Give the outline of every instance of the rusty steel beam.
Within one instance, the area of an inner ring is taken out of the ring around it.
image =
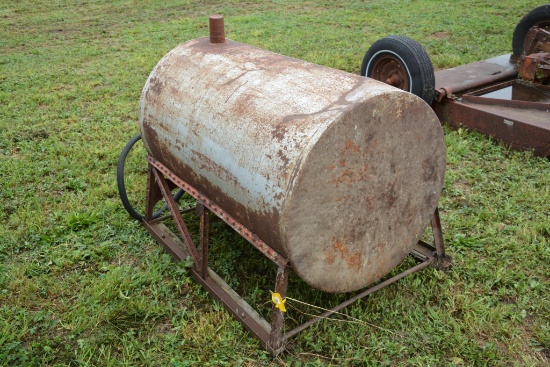
[[[506,55],[441,71],[435,72],[437,101],[432,106],[442,123],[447,123],[454,128],[465,128],[484,134],[492,139],[500,141],[518,150],[533,150],[536,155],[544,157],[550,156],[550,86],[534,83],[548,78],[550,74],[550,54],[543,52],[529,54],[538,50],[545,49],[546,45],[541,39],[547,41],[547,31],[534,29],[529,33],[530,41],[526,41],[527,53],[520,56]]]
[[[250,331],[252,335],[260,340],[264,348],[268,348],[268,343],[271,333],[271,327],[269,323],[243,299],[233,290],[211,268],[205,267],[206,271],[198,270],[191,268],[190,272],[193,278],[207,290],[213,298],[220,302],[230,313]],[[163,247],[172,255],[175,260],[179,261],[187,259],[189,256],[182,241],[167,227],[161,223],[151,223],[143,221],[144,226]]]
[[[322,319],[383,288],[408,275],[429,266],[434,260],[444,258],[444,247],[438,211],[434,213],[431,221],[435,247],[421,241],[414,246],[410,254],[419,260],[420,264],[406,270],[395,276],[367,289],[319,316],[310,320],[288,332],[284,333],[284,313],[276,307],[273,308],[271,323],[269,323],[208,266],[209,210],[227,223],[228,217],[223,211],[215,210],[216,206],[207,198],[173,174],[153,158],[149,156],[148,160],[151,166],[148,179],[148,211],[152,212],[151,207],[163,197],[169,202],[168,208],[173,219],[179,218],[183,221],[181,214],[170,194],[169,187],[174,184],[187,192],[197,200],[196,212],[199,216],[200,228],[200,254],[193,250],[192,255],[194,262],[200,264],[190,269],[191,276],[207,290],[212,297],[218,301],[255,337],[259,339],[263,347],[273,355],[277,355],[284,350],[288,339]],[[195,249],[194,244],[190,247],[167,227],[157,219],[146,219],[142,222],[144,226],[153,236],[176,260],[180,261],[189,258],[189,249]],[[275,283],[275,291],[284,299],[287,293],[289,271],[291,270],[289,264],[282,259],[272,258],[270,250],[261,252],[279,266]],[[235,230],[243,226],[233,222],[230,226]],[[180,236],[191,236],[178,230]],[[242,230],[237,232],[242,235]],[[184,222],[183,227],[187,228]]]
[[[458,99],[446,99],[440,103],[434,105],[434,109],[442,121],[448,123],[455,128],[463,127],[487,135],[493,139],[501,141],[517,150],[533,150],[536,155],[544,157],[550,156],[550,104],[542,102],[534,102],[518,100],[504,100],[481,97],[471,94],[467,94]],[[500,86],[512,85],[509,82]],[[538,93],[542,93],[540,89],[535,89]]]
[[[435,257],[431,256],[426,260],[380,283],[375,286],[371,287],[364,291],[333,308],[321,314],[290,331],[285,333],[283,337],[285,341],[319,321],[339,311],[357,301],[401,279],[430,265],[435,261]]]
[[[411,274],[429,266],[442,254],[437,254],[437,250],[429,244],[420,241],[411,254],[422,262],[374,286],[369,288],[329,310],[285,333],[283,329],[284,323],[284,314],[278,309],[274,307],[271,325],[224,281],[212,269],[208,268],[206,274],[191,267],[190,271],[192,277],[208,291],[212,297],[218,301],[255,337],[259,339],[263,347],[274,355],[281,353],[285,348],[287,340],[319,321],[341,310],[359,300]],[[161,223],[150,223],[143,221],[144,226],[153,236],[175,259],[180,261],[185,259],[189,256],[185,251],[183,242],[167,227]],[[279,293],[282,298],[286,297],[290,267],[278,268],[276,280],[275,291]]]
[[[270,339],[271,327],[260,314],[256,311],[212,270],[208,267],[208,276],[203,278],[200,273],[193,270],[191,271],[194,279],[206,289],[212,297],[221,303],[233,316],[238,321],[255,337],[260,340],[263,347],[269,350],[268,344]]]
[[[519,72],[521,79],[534,83],[537,82],[543,83],[550,79],[550,52],[546,53],[539,53],[533,54],[523,57],[520,65]]]
[[[454,128],[464,127],[481,133],[493,139],[501,141],[517,150],[533,150],[536,155],[543,157],[550,156],[550,131],[549,114],[543,111],[529,110],[519,110],[508,107],[494,106],[455,101],[434,107],[443,122],[447,122]],[[537,123],[533,123],[534,119],[538,119]]]
[[[209,224],[210,214],[209,210],[205,208],[203,204],[198,204],[196,208],[197,213],[200,218],[200,248],[201,252],[200,257],[200,273],[202,278],[206,278],[208,275],[208,265],[209,243]]]
[[[436,94],[439,101],[443,100],[444,97],[451,97],[451,93],[457,96],[480,87],[502,82],[515,78],[518,73],[514,63],[510,61],[512,55],[508,54],[489,59],[435,72],[435,84]]]
[[[188,229],[180,214],[176,203],[172,195],[167,182],[163,176],[159,172],[157,168],[153,168],[152,172],[166,202],[179,233],[181,235],[188,254],[190,254],[195,264],[196,270],[200,269],[199,256],[195,245],[192,239]]]
[[[272,313],[271,332],[267,348],[270,353],[277,355],[285,349],[284,342],[285,340],[283,336],[284,318],[283,312],[274,305]],[[279,267],[276,277],[275,292],[280,294],[282,299],[286,298],[287,289],[288,285],[289,267]]]
[[[161,223],[151,223],[145,219],[142,223],[149,232],[165,249],[175,260],[180,261],[185,260],[189,256],[180,240],[164,225]]]

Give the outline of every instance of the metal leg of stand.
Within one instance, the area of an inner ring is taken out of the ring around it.
[[[434,244],[436,249],[437,259],[437,265],[440,270],[446,271],[452,267],[452,259],[446,255],[442,230],[438,208],[437,207],[431,221],[434,238]]]
[[[175,224],[182,238],[188,253],[194,260],[195,268],[198,270],[200,266],[199,261],[199,255],[188,229],[180,214],[176,203],[173,197],[168,183],[162,174],[155,168],[152,169],[156,181],[167,204]]]
[[[201,262],[200,271],[202,279],[208,277],[208,258],[209,236],[209,210],[204,207],[204,205],[198,203],[196,209],[197,213],[200,217],[200,250]]]
[[[438,208],[436,208],[431,221],[432,228],[436,250],[439,259],[442,259],[446,257],[445,251],[444,242],[439,212]]]
[[[159,187],[156,182],[153,171],[154,169],[150,163],[148,168],[147,185],[146,203],[145,214],[145,220],[148,221],[152,220],[154,210],[154,206],[163,198],[162,193]]]
[[[283,336],[284,318],[283,312],[274,306],[272,316],[270,338],[267,347],[269,352],[276,356],[282,351],[284,350],[284,340]],[[279,267],[276,278],[275,292],[280,294],[283,300],[286,296],[288,281],[289,269],[286,265],[285,267]]]
[[[287,260],[245,228],[217,205],[152,158],[148,157],[150,165],[148,180],[146,217],[142,223],[150,232],[178,261],[191,256],[196,264],[190,269],[191,275],[240,322],[261,342],[272,355],[276,356],[284,350],[288,339],[327,316],[414,272],[418,271],[437,261],[439,269],[445,269],[452,265],[445,253],[444,241],[438,208],[434,211],[431,221],[434,240],[433,246],[422,241],[415,245],[411,252],[421,263],[362,292],[313,319],[284,334],[284,313],[274,305],[270,324],[212,270],[208,268],[209,244],[209,221],[210,211],[222,219],[278,266],[275,287],[275,291],[285,300],[287,292],[290,267]],[[200,242],[198,247],[194,244],[184,221],[171,194],[171,188],[175,184],[197,200],[196,211],[200,219]],[[164,218],[152,219],[153,208],[164,196],[179,233],[179,236],[171,232],[169,228],[160,223]]]

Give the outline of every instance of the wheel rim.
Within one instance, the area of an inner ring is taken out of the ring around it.
[[[550,19],[549,20],[545,20],[537,23],[533,26],[536,26],[547,31],[550,31]]]
[[[533,25],[532,27],[537,27],[543,30],[550,32],[550,20],[543,20],[545,21],[541,21],[534,24]]]
[[[402,90],[409,91],[409,82],[406,67],[401,62],[401,61],[392,55],[383,55],[376,60],[371,69],[371,73],[370,77],[372,78],[393,86]]]

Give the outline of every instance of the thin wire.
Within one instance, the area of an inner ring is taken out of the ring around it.
[[[292,305],[288,304],[289,307],[297,311],[304,315],[313,317],[318,318],[320,318],[333,321],[343,322],[352,323],[365,324],[369,325],[368,324],[362,321],[357,321],[355,320],[351,321],[339,319],[327,317],[322,317],[317,315],[311,314],[307,312],[301,310]]]
[[[325,359],[330,360],[348,361],[357,360],[361,360],[361,358],[353,358],[335,357],[329,357],[314,353],[302,352],[297,354],[300,355],[307,355],[314,356]]]
[[[335,321],[361,324],[375,328],[388,332],[395,335],[395,332],[375,325],[353,317],[349,315],[328,309],[327,309],[288,297],[286,297],[286,301],[292,301],[311,307],[319,309],[325,311],[344,316],[354,321],[352,321],[337,319],[328,317],[324,317],[307,313],[291,305],[287,302],[286,306],[291,306],[292,308],[305,315],[317,318],[325,319]]]

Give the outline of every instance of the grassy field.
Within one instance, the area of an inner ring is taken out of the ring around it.
[[[150,71],[164,54],[181,42],[207,34],[207,15],[214,13],[225,14],[227,37],[283,54],[358,74],[364,52],[377,38],[396,33],[414,38],[425,46],[437,70],[510,52],[513,28],[522,16],[541,2],[524,0],[495,2],[487,0],[335,1],[132,1],[128,0],[50,1],[1,1],[0,7],[0,366],[266,366],[270,365],[311,366],[331,365],[370,366],[546,366],[550,364],[550,161],[512,151],[477,134],[446,129],[448,169],[440,207],[448,253],[453,257],[454,266],[448,273],[431,268],[408,277],[345,310],[347,314],[361,320],[361,324],[326,320],[298,335],[279,358],[273,360],[246,331],[190,279],[185,264],[174,264],[140,225],[131,220],[120,204],[116,187],[115,168],[118,155],[128,139],[137,132],[137,109],[141,90]],[[268,310],[274,270],[251,247],[215,223],[212,236],[215,255],[211,266],[258,308]],[[312,290],[293,278],[289,296],[326,308],[344,298]],[[290,314],[295,318],[317,311],[295,304]]]

